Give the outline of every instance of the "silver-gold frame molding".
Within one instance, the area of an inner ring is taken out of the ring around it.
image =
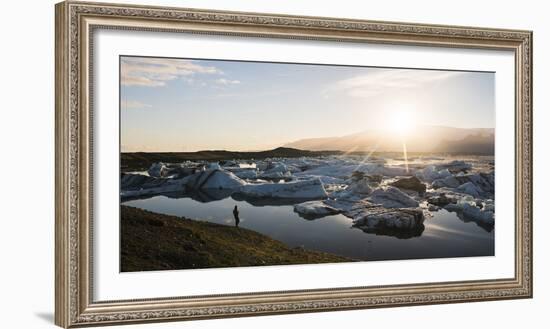
[[[532,261],[532,32],[528,31],[417,24],[218,11],[93,3],[67,1],[56,5],[56,133],[56,165],[55,290],[55,323],[63,327],[166,321],[353,309],[522,298],[533,297]],[[515,127],[509,127],[515,130],[515,274],[513,278],[496,278],[491,280],[344,288],[205,296],[183,296],[166,299],[130,300],[99,302],[93,302],[91,284],[92,170],[92,106],[91,59],[92,35],[96,29],[114,29],[144,31],[162,31],[296,39],[419,45],[464,48],[509,50],[515,52]]]

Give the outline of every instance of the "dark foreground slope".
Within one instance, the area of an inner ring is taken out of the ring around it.
[[[121,272],[132,271],[163,270],[245,266],[295,264],[304,264],[352,261],[346,258],[321,252],[305,250],[301,248],[290,248],[278,241],[253,231],[247,229],[159,214],[131,207],[121,206]]]

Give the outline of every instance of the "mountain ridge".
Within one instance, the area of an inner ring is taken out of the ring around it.
[[[442,126],[432,126],[422,125],[411,128],[413,132],[404,137],[384,130],[372,129],[343,136],[301,139],[282,146],[286,147],[312,151],[327,150],[336,150],[344,152],[366,152],[370,151],[389,152],[395,152],[402,151],[404,142],[409,152],[436,152],[463,153],[490,154],[494,153],[494,128],[462,128]]]

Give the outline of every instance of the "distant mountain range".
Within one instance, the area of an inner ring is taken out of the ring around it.
[[[284,145],[284,147],[314,151],[329,150],[347,152],[368,152],[372,151],[383,152],[402,152],[404,140],[409,152],[465,153],[474,154],[494,154],[494,128],[474,128],[470,129],[439,126],[424,126],[415,126],[405,137],[385,131],[374,129],[338,137],[328,137],[303,139]]]

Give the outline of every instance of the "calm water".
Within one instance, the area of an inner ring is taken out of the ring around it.
[[[245,201],[239,201],[230,197],[220,200],[201,202],[187,197],[179,198],[171,198],[164,196],[156,196],[148,199],[127,201],[122,204],[169,215],[174,215],[226,225],[234,225],[232,210],[235,205],[239,207],[241,221],[239,226],[256,231],[283,242],[292,247],[300,247],[332,253],[360,260],[387,260],[421,258],[476,256],[494,256],[494,230],[480,227],[475,222],[464,222],[455,214],[442,209],[424,221],[425,228],[420,236],[406,238],[368,233],[353,227],[351,219],[341,215],[329,216],[313,220],[303,218],[293,211],[293,205],[253,205]]]

